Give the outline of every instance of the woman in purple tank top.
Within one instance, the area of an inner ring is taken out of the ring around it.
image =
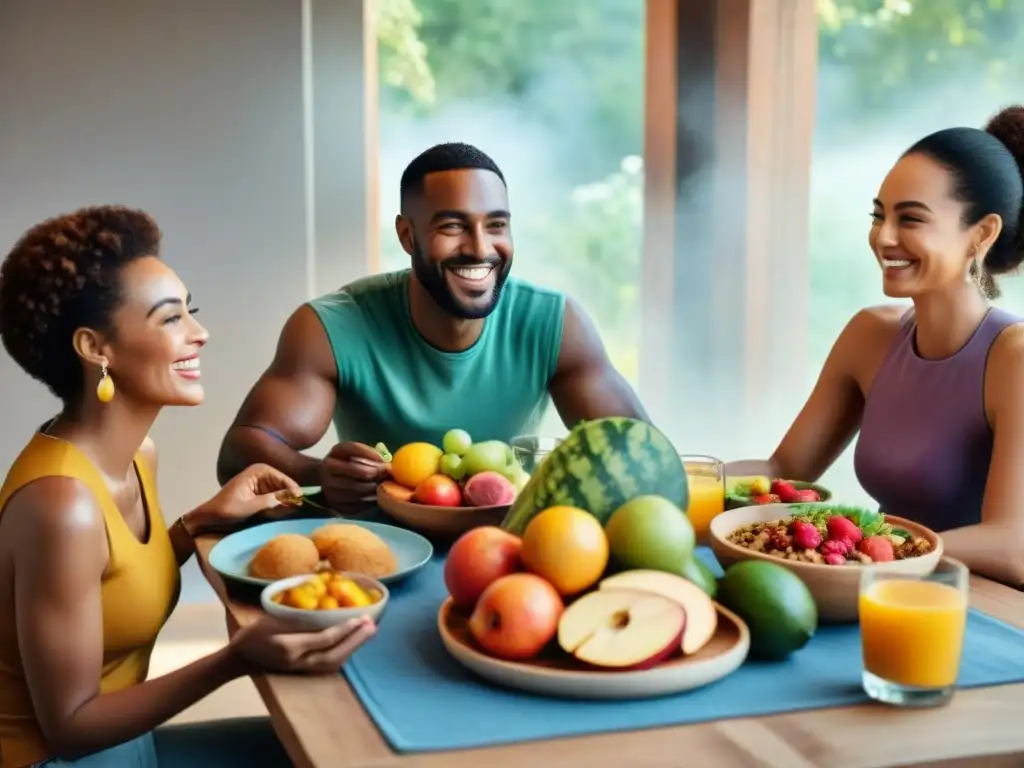
[[[832,348],[810,397],[768,462],[737,461],[727,467],[730,474],[758,473],[816,481],[860,432],[854,455],[858,480],[884,511],[907,517],[942,532],[947,554],[963,561],[973,571],[1014,586],[1024,586],[1024,484],[1017,479],[1017,470],[1024,467],[1024,324],[1019,318],[988,304],[997,294],[994,277],[1017,271],[1024,260],[1024,105],[1004,109],[985,129],[951,128],[927,136],[905,152],[883,181],[873,206],[869,243],[882,272],[885,295],[912,301],[913,307],[887,305],[864,309],[851,319]]]

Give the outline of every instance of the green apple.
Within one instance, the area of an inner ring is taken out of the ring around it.
[[[692,557],[695,544],[695,532],[686,514],[672,502],[662,497],[653,495],[642,495],[627,501],[612,514],[605,527],[612,559],[623,569],[648,569],[666,571],[677,574]]]
[[[493,471],[505,475],[515,460],[510,446],[500,440],[491,440],[473,444],[463,458],[463,463],[466,469],[466,474],[470,476],[486,471]]]
[[[442,445],[443,451],[447,454],[454,454],[460,457],[465,456],[473,444],[470,434],[466,431],[461,429],[450,429],[443,437]]]
[[[530,475],[517,461],[508,473],[506,473],[506,477],[512,482],[518,492],[521,492],[530,479]]]

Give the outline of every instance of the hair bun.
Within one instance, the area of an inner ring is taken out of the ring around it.
[[[990,134],[999,139],[1012,153],[1021,169],[1022,176],[1024,173],[1024,105],[1014,105],[1003,109],[988,122],[985,130]]]

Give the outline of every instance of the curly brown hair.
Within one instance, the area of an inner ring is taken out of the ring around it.
[[[84,326],[108,334],[113,333],[112,317],[121,302],[120,270],[134,260],[146,256],[159,256],[161,232],[155,220],[145,212],[122,206],[107,205],[82,208],[72,213],[51,218],[31,228],[19,239],[0,267],[0,339],[10,356],[32,377],[42,382],[60,399],[68,404],[80,395],[83,385],[83,367],[73,348],[73,333]]]

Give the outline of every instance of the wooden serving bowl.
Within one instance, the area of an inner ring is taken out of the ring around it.
[[[584,666],[550,645],[536,658],[525,661],[507,661],[488,656],[473,639],[468,629],[469,611],[456,608],[449,597],[441,606],[438,616],[438,630],[445,647],[457,662],[483,678],[499,685],[549,697],[591,700],[619,700],[642,699],[674,694],[708,685],[734,672],[747,658],[750,642],[749,628],[741,618],[717,603],[718,623],[715,634],[705,646],[692,656],[677,655],[649,669],[625,671],[598,670]]]
[[[718,515],[711,521],[709,533],[711,548],[723,569],[734,563],[744,560],[762,560],[778,564],[796,573],[808,587],[816,603],[821,623],[854,623],[858,621],[858,603],[861,575],[865,568],[883,569],[887,572],[924,576],[933,572],[942,556],[943,544],[941,537],[929,529],[905,519],[887,514],[885,519],[894,526],[926,539],[932,544],[932,551],[923,556],[890,562],[839,566],[791,561],[745,548],[728,541],[728,536],[737,529],[748,525],[786,518],[792,514],[790,504],[770,504],[729,510]]]
[[[377,505],[387,514],[405,526],[428,537],[445,540],[457,538],[467,531],[484,526],[500,526],[511,505],[472,507],[461,506],[453,507],[427,505],[403,501],[391,496],[378,485],[377,494]]]

